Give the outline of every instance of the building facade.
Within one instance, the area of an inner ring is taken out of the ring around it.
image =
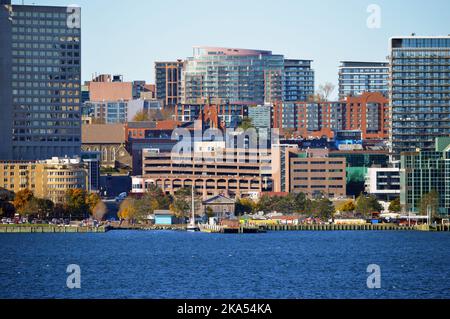
[[[387,150],[363,150],[365,149],[358,150],[353,149],[347,150],[330,151],[330,157],[335,158],[345,158],[347,167],[346,166],[347,194],[357,196],[365,190],[365,179],[368,173],[368,169],[374,166],[383,167],[388,167],[390,154]]]
[[[312,137],[325,137],[331,139],[333,138],[335,130],[341,130],[344,126],[344,116],[343,112],[345,108],[345,102],[278,102],[274,103],[273,114],[273,127],[280,129],[280,133],[292,133],[293,135],[305,138]]]
[[[377,92],[373,93],[364,93],[358,96],[347,96],[343,117],[343,130],[360,130],[363,140],[377,139],[384,140],[389,138],[390,121],[389,114],[389,101],[381,92]]]
[[[450,36],[434,37],[428,37],[411,36],[390,38],[390,55],[391,63],[390,78],[390,101],[392,124],[391,137],[390,135],[392,151],[398,158],[402,152],[411,152],[419,148],[425,151],[434,151],[434,143],[436,138],[442,136],[450,136],[450,88],[448,84],[450,76]]]
[[[193,57],[189,57],[185,62],[182,78],[182,103],[191,104],[213,103],[248,104],[263,104],[266,100],[266,91],[270,91],[270,95],[282,97],[282,79],[285,58],[281,55],[274,55],[269,51],[227,48],[211,47],[194,47]]]
[[[400,199],[403,209],[408,212],[419,212],[421,199],[425,195],[433,191],[437,192],[439,196],[439,213],[444,217],[448,217],[450,213],[450,138],[437,138],[435,142],[435,151],[426,150],[413,152],[404,152],[401,156],[401,168],[400,172],[401,186],[401,194]]]
[[[22,190],[27,189],[31,190],[35,197],[48,199],[56,203],[64,203],[66,191],[70,189],[79,189],[88,190],[89,176],[89,172],[87,166],[78,158],[71,159],[69,158],[58,158],[56,157],[48,160],[28,162],[24,161],[0,161],[0,175],[2,179],[0,185],[5,189],[16,193]]]
[[[81,8],[26,5],[10,5],[8,0],[0,9],[0,50],[2,67],[0,88],[2,113],[0,120],[0,158],[6,159],[25,160],[43,159],[55,156],[72,156],[80,154],[81,140],[81,27],[79,22],[81,18]],[[76,15],[76,19],[68,19]]]
[[[163,153],[153,150],[143,150],[143,177],[134,177],[133,192],[144,192],[150,184],[155,184],[167,193],[174,194],[179,188],[190,187],[194,184],[197,193],[205,199],[217,195],[224,194],[232,198],[254,196],[262,192],[270,191],[272,187],[271,177],[272,173],[270,150],[265,151],[248,149],[221,148],[210,151],[203,151],[201,147],[197,146],[195,151],[185,155],[172,152]]]
[[[252,106],[248,107],[248,116],[252,121],[253,126],[258,130],[270,130],[272,126],[272,105],[270,104],[266,104],[264,105]]]
[[[169,62],[155,62],[155,74],[156,94],[156,98],[163,101],[165,106],[174,107],[181,102],[181,80],[184,61],[180,60]]]
[[[400,197],[400,169],[395,167],[369,167],[366,177],[366,191],[368,194],[375,195],[378,199],[386,201],[390,201]]]
[[[208,104],[178,104],[175,110],[175,120],[179,122],[192,122],[201,119],[202,115],[204,115],[206,111],[210,111],[214,108],[214,112],[217,116],[217,120],[220,126],[231,128],[238,126],[238,125],[243,118],[248,116],[248,111],[249,105],[241,104],[216,104],[212,105]]]
[[[329,153],[327,149],[305,150],[299,150],[298,147],[291,145],[274,145],[272,148],[272,157],[274,188],[274,192],[278,192],[304,193],[310,197],[323,196],[332,198],[335,197],[346,196],[346,161],[344,157],[338,158],[329,157]]]
[[[284,62],[283,98],[282,100],[286,102],[304,101],[308,101],[309,97],[314,95],[315,75],[314,71],[311,67],[312,60],[301,60],[285,59]]]
[[[105,168],[132,168],[132,158],[126,147],[126,135],[125,126],[122,124],[91,124],[91,125],[82,125],[82,138],[83,142],[82,147],[83,152],[99,152],[101,157],[100,165]]]
[[[390,126],[388,100],[383,94],[377,92],[373,93],[364,93],[358,96],[349,96],[345,100],[336,102],[280,102],[274,103],[273,112],[273,127],[278,128],[283,132],[290,132],[297,136],[305,138],[318,137],[334,138],[336,131],[340,131],[347,130],[352,131],[357,130],[361,131],[362,139],[388,139]]]
[[[387,97],[388,93],[389,73],[389,64],[386,62],[365,62],[343,61],[339,67],[339,99],[342,100],[349,96],[359,95],[365,92],[379,92]]]
[[[290,154],[289,162],[290,166],[289,173],[290,173],[289,186],[290,191],[294,193],[304,193],[312,197],[321,196],[325,196],[331,198],[346,196],[346,163],[345,158],[332,158],[324,156],[322,157],[311,155],[307,153]]]

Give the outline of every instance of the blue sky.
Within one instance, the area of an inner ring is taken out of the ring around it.
[[[192,55],[192,45],[205,45],[270,50],[290,58],[302,58],[314,60],[313,66],[316,71],[316,84],[327,82],[337,83],[337,68],[341,60],[383,61],[388,54],[388,40],[391,36],[410,35],[413,31],[418,35],[450,35],[450,1],[446,0],[279,0],[130,0],[35,0],[31,1],[25,0],[25,4],[52,5],[62,5],[79,4],[82,8],[82,66],[83,80],[89,80],[94,72],[122,74],[126,80],[144,80],[154,82],[153,61],[183,58]],[[369,29],[366,22],[370,14],[366,8],[371,4],[377,4],[381,9],[381,29]],[[16,5],[22,1],[12,0]]]

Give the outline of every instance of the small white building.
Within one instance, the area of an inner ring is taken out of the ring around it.
[[[400,169],[396,167],[392,168],[370,167],[368,171],[365,182],[366,192],[370,194],[375,195],[379,200],[389,201],[399,197],[400,195]]]

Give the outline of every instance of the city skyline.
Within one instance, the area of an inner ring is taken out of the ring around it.
[[[154,83],[154,61],[174,61],[192,56],[192,47],[199,45],[268,50],[276,54],[282,54],[289,59],[310,59],[314,61],[312,66],[316,74],[316,86],[328,82],[338,85],[338,68],[341,61],[370,61],[385,62],[389,52],[389,38],[396,36],[405,36],[415,33],[419,36],[444,35],[449,25],[444,14],[450,10],[450,3],[443,1],[434,1],[434,7],[414,0],[405,7],[401,2],[383,1],[347,1],[343,4],[330,1],[318,3],[283,1],[247,1],[236,6],[233,1],[222,5],[201,0],[192,5],[173,1],[134,1],[134,6],[127,6],[126,15],[119,2],[104,3],[83,0],[74,2],[82,7],[82,35],[83,39],[82,54],[82,81],[90,80],[93,74],[109,73],[122,74],[127,81],[138,80]],[[373,14],[367,10],[373,4],[378,5],[381,10],[380,28],[369,28],[366,20]],[[66,6],[74,3],[60,0],[35,1],[35,5],[49,5]],[[173,16],[167,23],[167,11]],[[338,97],[337,88],[332,97]],[[23,1],[12,1],[14,5]],[[207,27],[201,27],[200,20]],[[332,26],[339,25],[339,29]]]

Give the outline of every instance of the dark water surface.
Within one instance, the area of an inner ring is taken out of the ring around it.
[[[450,298],[450,233],[352,231],[332,232],[272,232],[265,234],[233,235],[220,235],[199,233],[167,232],[112,231],[104,234],[0,234],[0,298],[219,298]],[[68,289],[66,283],[67,276],[66,269],[69,264],[78,264],[81,269],[81,289]],[[375,263],[381,267],[381,289],[367,289],[367,266]]]

